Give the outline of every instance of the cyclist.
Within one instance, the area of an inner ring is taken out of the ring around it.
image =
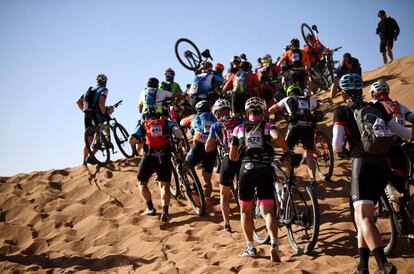
[[[272,57],[268,54],[266,54],[260,58],[260,62],[261,66],[257,68],[256,74],[259,81],[261,85],[261,89],[260,94],[265,101],[268,108],[276,103],[275,99],[274,97],[278,88],[277,81],[280,70],[280,67],[272,63]]]
[[[253,242],[253,231],[252,208],[256,187],[260,206],[260,211],[266,221],[266,227],[271,238],[271,246],[270,248],[271,260],[275,262],[280,261],[278,245],[278,222],[274,211],[275,202],[274,189],[273,185],[274,181],[273,172],[271,164],[273,159],[274,150],[271,144],[272,138],[280,148],[287,153],[288,148],[282,134],[278,132],[275,126],[263,119],[266,108],[265,102],[261,98],[253,97],[248,99],[245,105],[245,110],[249,120],[233,129],[233,138],[229,156],[230,160],[235,161],[241,160],[241,167],[238,180],[239,194],[239,199],[241,210],[241,223],[247,246],[239,256],[244,257],[248,256],[253,257],[257,257],[257,252]],[[240,156],[238,152],[240,149]]]
[[[227,96],[231,97],[231,102],[233,114],[234,116],[239,117],[243,115],[244,111],[243,107],[248,99],[253,95],[259,93],[258,81],[256,75],[251,72],[252,66],[250,62],[246,61],[242,61],[240,64],[239,71],[231,76],[224,86],[223,91]]]
[[[103,74],[99,74],[96,79],[98,85],[94,88],[90,87],[76,102],[80,110],[84,112],[84,118],[85,130],[88,130],[88,142],[90,146],[93,140],[94,131],[92,129],[93,125],[98,125],[104,121],[109,115],[108,111],[105,105],[106,99],[108,95],[108,89],[106,88],[107,80],[107,76]],[[83,150],[83,165],[86,165],[88,163],[94,164],[94,162],[89,155],[86,143]]]
[[[294,84],[289,86],[286,92],[287,96],[269,109],[269,113],[272,114],[278,111],[286,111],[288,114],[288,130],[286,136],[286,141],[288,146],[291,151],[300,140],[302,142],[304,151],[304,160],[308,168],[308,170],[311,180],[311,185],[316,188],[316,164],[313,156],[314,150],[314,138],[315,122],[312,111],[318,107],[318,102],[314,99],[308,96],[303,96],[303,92],[298,84]]]
[[[203,61],[200,65],[200,73],[195,76],[191,85],[189,92],[191,99],[191,105],[194,114],[196,112],[195,107],[198,102],[208,99],[208,94],[210,90],[215,88],[216,84],[214,75],[212,72],[212,63],[207,61]]]
[[[235,75],[239,70],[240,63],[242,62],[242,58],[239,56],[233,56],[230,61],[230,66],[229,68],[224,75],[224,79],[226,83],[234,73]]]
[[[153,107],[147,107],[143,114],[143,121],[134,134],[141,143],[145,138],[144,149],[144,154],[139,164],[137,176],[140,195],[146,201],[147,209],[141,215],[155,216],[156,212],[152,200],[151,194],[147,185],[150,177],[155,172],[157,173],[162,201],[162,213],[160,218],[162,222],[169,222],[169,216],[168,212],[170,199],[169,187],[172,173],[171,152],[171,146],[168,140],[170,135],[174,134],[175,136],[182,137],[181,132],[172,122],[167,120]]]
[[[343,56],[343,61],[342,59],[341,65],[337,73],[336,79],[334,81],[331,86],[331,98],[335,97],[337,92],[339,81],[339,80],[343,75],[351,73],[355,73],[361,76],[362,74],[362,70],[358,59],[353,57],[352,57],[350,53],[345,53]]]
[[[287,62],[289,64],[290,68],[288,75],[288,79],[290,80],[290,83],[298,83],[303,91],[306,86],[306,76],[307,72],[310,67],[309,58],[308,54],[303,50],[300,49],[300,44],[299,39],[295,38],[291,40],[290,49],[287,49],[282,58],[278,61],[277,65],[280,66],[283,62]]]
[[[313,67],[317,67],[322,72],[325,65],[325,63],[323,57],[324,51],[325,53],[328,49],[321,43],[319,39],[314,36],[315,35],[308,34],[307,37],[307,42],[311,44],[310,48],[306,42],[303,48],[303,50],[309,55],[309,59],[310,65]]]
[[[380,22],[379,22],[377,27],[376,32],[380,37],[380,52],[382,53],[384,65],[388,62],[387,57],[387,52],[391,63],[393,60],[393,53],[392,49],[394,40],[396,41],[400,31],[398,24],[395,19],[386,16],[385,10],[380,10],[378,13],[378,17],[380,18]]]
[[[224,67],[221,63],[217,63],[214,67],[213,72],[215,79],[217,83],[217,85],[221,85],[225,82],[224,81],[223,75]]]
[[[213,124],[210,130],[209,136],[205,145],[205,150],[207,153],[216,151],[217,146],[220,146],[220,148],[223,153],[223,157],[220,170],[220,204],[223,217],[225,231],[231,232],[231,229],[229,215],[230,212],[229,205],[231,190],[231,186],[233,186],[233,180],[240,169],[240,161],[231,161],[228,156],[230,144],[230,140],[234,128],[243,122],[243,120],[236,118],[230,116],[231,106],[229,101],[225,99],[218,99],[213,106],[212,111],[218,120],[218,121]]]
[[[334,116],[333,138],[332,142],[334,151],[339,152],[343,152],[345,133],[350,147],[350,156],[352,159],[352,171],[351,194],[353,205],[355,209],[355,221],[357,228],[358,249],[360,258],[359,264],[355,269],[353,273],[368,273],[368,260],[371,252],[375,257],[380,273],[396,273],[396,267],[388,262],[383,249],[383,244],[378,230],[374,222],[374,204],[379,200],[380,194],[385,187],[390,170],[389,161],[386,153],[381,153],[380,149],[386,149],[385,145],[376,147],[376,154],[365,152],[368,150],[367,141],[365,137],[366,130],[362,136],[359,128],[364,129],[363,123],[361,118],[357,119],[354,117],[366,117],[361,114],[363,110],[368,114],[374,110],[382,117],[375,120],[382,126],[375,130],[381,130],[379,136],[389,136],[390,129],[396,134],[403,137],[405,139],[409,138],[409,132],[389,116],[383,106],[377,102],[369,103],[363,102],[362,97],[363,80],[358,74],[346,74],[340,78],[339,84],[342,90],[342,97],[347,104],[337,107],[334,111]]]
[[[211,108],[209,103],[207,100],[203,100],[195,104],[196,114],[192,115],[181,120],[179,125],[184,126],[191,125],[191,132],[194,136],[194,143],[187,155],[186,160],[190,166],[194,167],[201,162],[203,167],[202,178],[203,176],[203,187],[207,206],[209,204],[212,191],[212,186],[211,179],[216,157],[216,151],[206,152],[205,145],[209,135],[211,127],[217,120],[211,112]]]
[[[144,89],[140,95],[138,104],[139,112],[141,113],[150,107],[154,107],[158,113],[162,114],[168,117],[167,111],[163,106],[163,102],[166,98],[170,98],[174,96],[172,92],[165,90],[159,88],[159,80],[154,77],[150,77],[147,83],[147,88]]]
[[[179,99],[179,100],[175,102],[170,106],[170,110],[173,110],[174,116],[173,114],[174,121],[179,120],[180,120],[183,115],[185,107],[186,101],[180,86],[178,83],[174,82],[175,72],[172,68],[167,68],[165,72],[165,80],[163,81],[159,84],[159,88],[163,90],[170,91],[173,95],[174,97]]]

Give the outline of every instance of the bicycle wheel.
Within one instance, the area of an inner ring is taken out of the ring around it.
[[[114,127],[112,128],[115,139],[115,141],[118,147],[121,152],[126,158],[130,158],[134,157],[137,153],[136,152],[136,148],[129,143],[129,134],[125,128],[119,123],[115,123]]]
[[[106,136],[100,131],[98,127],[90,127],[86,129],[84,137],[85,142],[89,155],[93,161],[99,165],[106,165],[110,160],[110,150],[109,152],[110,145],[108,141]],[[93,131],[93,135],[91,134]]]
[[[315,161],[317,166],[318,174],[322,180],[326,181],[330,179],[333,173],[334,165],[334,156],[331,142],[328,136],[324,132],[320,131],[315,131],[315,151],[316,157]]]
[[[182,169],[182,179],[186,188],[187,198],[197,215],[201,216],[204,215],[205,209],[205,199],[203,190],[201,184],[197,175],[193,167],[186,165]]]
[[[173,166],[173,167],[171,180],[170,185],[170,191],[171,195],[175,198],[179,198],[178,197],[180,193],[179,186],[180,188],[179,183],[178,168],[178,167],[176,164],[175,166],[173,161]]]
[[[286,224],[288,233],[288,239],[291,246],[295,253],[300,255],[305,254],[310,254],[313,250],[318,239],[320,220],[319,205],[315,194],[310,186],[306,185],[305,187],[292,187],[288,198],[285,219],[290,221]]]
[[[253,205],[252,210],[252,217],[254,226],[253,235],[254,240],[259,244],[264,244],[270,242],[270,237],[267,230],[265,221],[260,211],[259,201],[257,197],[257,192],[254,197]]]
[[[309,77],[310,77],[313,83],[321,89],[324,90],[328,90],[329,86],[329,83],[327,78],[326,77],[326,76],[316,69],[312,67],[308,70]]]
[[[374,219],[378,230],[382,239],[384,248],[384,252],[387,256],[391,254],[397,242],[398,237],[398,233],[395,225],[393,221],[393,214],[396,214],[391,207],[389,203],[385,193],[384,192],[380,198],[380,201],[376,204],[374,212]]]
[[[236,179],[236,188],[233,183],[231,186],[231,190],[232,196],[234,200],[238,207],[240,207],[238,196],[238,192],[237,181]]]
[[[197,46],[190,40],[186,38],[181,38],[176,41],[175,46],[175,53],[178,60],[185,68],[189,70],[196,71],[198,68],[202,60],[201,54]]]
[[[314,37],[316,37],[312,29],[306,23],[302,23],[301,28],[301,30],[302,36],[306,44],[312,49],[314,49],[313,48],[312,44],[308,41],[310,39],[306,38],[310,35]]]

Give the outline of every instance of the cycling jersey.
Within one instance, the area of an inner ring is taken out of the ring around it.
[[[139,99],[138,105],[143,107],[143,109],[145,109],[149,106],[148,103],[149,101],[153,101],[154,106],[155,106],[158,113],[162,113],[162,105],[164,100],[173,96],[173,93],[169,91],[157,88],[147,88],[141,92]],[[149,94],[155,94],[154,98],[149,98]]]
[[[191,131],[194,136],[194,141],[197,142],[204,143],[206,142],[210,132],[211,127],[217,120],[215,116],[210,112],[206,112],[199,114],[195,114],[185,118],[180,121],[180,125],[182,126],[186,126],[190,125],[191,127]]]
[[[309,58],[310,64],[313,65],[321,59],[323,58],[323,53],[327,48],[318,40],[316,40],[315,43],[312,48],[305,44],[303,50],[308,54]]]
[[[309,112],[313,110],[317,107],[318,103],[314,98],[302,96],[290,96],[284,98],[276,104],[278,109],[284,110],[288,113],[289,117],[289,123],[291,124],[306,125],[313,126],[313,120],[306,119],[306,117],[301,117],[307,115],[300,114]],[[308,117],[311,118],[313,117]]]
[[[221,118],[216,122],[211,127],[208,139],[212,139],[216,141],[219,145],[223,147],[226,154],[228,154],[231,143],[230,139],[231,139],[234,128],[242,123],[243,123],[243,119],[237,118],[233,118],[229,116],[224,116],[226,117]]]
[[[147,122],[142,122],[142,123],[138,125],[135,131],[132,135],[133,136],[138,139],[146,137],[147,133],[145,127],[145,123]],[[168,130],[169,131],[165,133],[167,134],[171,134],[171,131],[174,126],[175,126],[174,123],[168,120],[166,122],[166,127]],[[146,144],[146,142],[144,146],[144,151],[147,152],[151,151],[150,150]]]
[[[265,66],[258,67],[256,73],[257,77],[260,82],[265,82],[269,81],[276,80],[280,71],[281,71],[280,67],[275,64],[273,64],[267,67]]]
[[[197,75],[196,75],[191,85],[190,89],[188,93],[191,97],[203,98],[207,98],[209,90],[212,88],[213,83],[214,75],[210,73],[201,73]]]
[[[292,66],[295,62],[300,61],[295,59],[300,58],[301,65],[299,66],[294,67],[291,69],[300,70],[305,70],[305,65],[308,61],[309,63],[309,57],[307,53],[303,50],[300,50],[299,48],[298,52],[300,56],[296,55],[298,54],[293,54],[292,50],[287,50],[282,57],[280,61],[281,62],[285,61],[289,63]]]
[[[258,84],[258,80],[256,75],[252,73],[243,72],[247,73],[246,84],[246,90],[243,91],[243,93],[247,93],[252,94],[256,92],[258,92],[254,89]],[[233,90],[237,88],[236,82],[237,78],[236,80],[238,74],[242,73],[242,72],[238,72],[238,73],[232,75],[226,84],[227,85],[228,85],[227,89],[230,90],[232,90],[234,92],[239,92],[237,91]]]
[[[175,82],[172,82],[164,81],[159,84],[159,88],[164,90],[169,91],[174,95],[178,95],[177,94],[181,95],[182,93],[182,91],[179,84]]]

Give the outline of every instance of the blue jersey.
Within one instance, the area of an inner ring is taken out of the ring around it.
[[[215,75],[206,73],[202,73],[197,75],[196,75],[192,83],[189,91],[189,95],[193,97],[207,98],[208,93],[212,86],[212,81],[214,76]]]
[[[206,142],[210,132],[211,127],[217,120],[214,115],[210,112],[206,112],[199,114],[195,114],[191,122],[191,130],[195,137],[195,141],[199,142],[204,143]]]
[[[217,141],[219,143],[220,147],[221,145],[227,152],[231,144],[230,139],[230,138],[235,127],[243,123],[244,120],[240,118],[233,118],[228,116],[224,116],[226,117],[221,118],[216,122],[212,125],[209,135],[209,139],[213,139]]]

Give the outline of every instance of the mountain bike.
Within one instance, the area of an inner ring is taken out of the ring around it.
[[[316,128],[314,136],[314,152],[313,156],[315,160],[317,168],[317,173],[322,180],[327,181],[330,179],[333,173],[334,165],[334,156],[333,152],[332,143],[330,139],[326,133],[317,129]],[[314,111],[313,115],[314,115],[316,122],[322,122],[324,113],[320,111]]]
[[[174,49],[175,50],[175,54],[178,60],[182,66],[189,70],[193,71],[197,73],[200,67],[201,62],[209,60],[213,60],[213,59],[208,49],[201,52],[195,44],[190,40],[186,38],[181,38],[176,41]]]
[[[287,230],[288,241],[295,253],[300,255],[305,254],[310,254],[313,250],[317,241],[319,233],[320,219],[319,205],[314,191],[310,184],[299,185],[295,180],[294,176],[294,168],[299,166],[302,156],[299,154],[295,154],[290,157],[290,163],[291,167],[289,176],[283,169],[280,160],[275,159],[272,164],[275,180],[275,194],[276,204],[275,209],[279,222],[279,226],[286,226]],[[256,242],[260,244],[268,243],[270,240],[266,227],[265,221],[259,210],[259,202],[255,195],[253,210],[254,231],[253,235]],[[277,183],[281,183],[283,187],[282,193],[277,193]]]
[[[218,145],[217,147],[216,162],[216,166],[215,164],[216,169],[216,173],[220,174],[221,167],[225,152],[224,148],[220,145]],[[233,180],[233,184],[231,186],[231,190],[232,196],[237,205],[239,206],[238,193],[238,186],[237,177]]]
[[[413,205],[412,197],[414,194],[410,192],[410,185],[414,185],[414,164],[412,156],[414,155],[414,143],[405,143],[401,145],[404,152],[400,157],[405,157],[409,164],[408,169],[408,173],[404,180],[404,191],[400,195],[398,202],[394,201],[390,192],[385,187],[378,202],[375,206],[374,213],[374,219],[384,245],[384,253],[388,255],[392,254],[397,249],[398,238],[402,238],[407,240],[412,248],[414,248],[414,218],[412,209]],[[351,198],[350,200],[350,207],[352,220],[357,231],[354,216],[354,208]],[[392,185],[391,181],[388,183]]]
[[[84,138],[87,149],[92,160],[99,165],[106,165],[110,160],[110,150],[112,150],[112,154],[117,153],[114,148],[111,138],[111,130],[118,148],[125,157],[130,158],[137,154],[136,149],[130,145],[128,140],[129,134],[125,127],[114,118],[109,115],[109,119],[98,125],[95,125],[86,129]],[[123,102],[121,100],[113,105],[107,107],[107,112],[111,113]]]

